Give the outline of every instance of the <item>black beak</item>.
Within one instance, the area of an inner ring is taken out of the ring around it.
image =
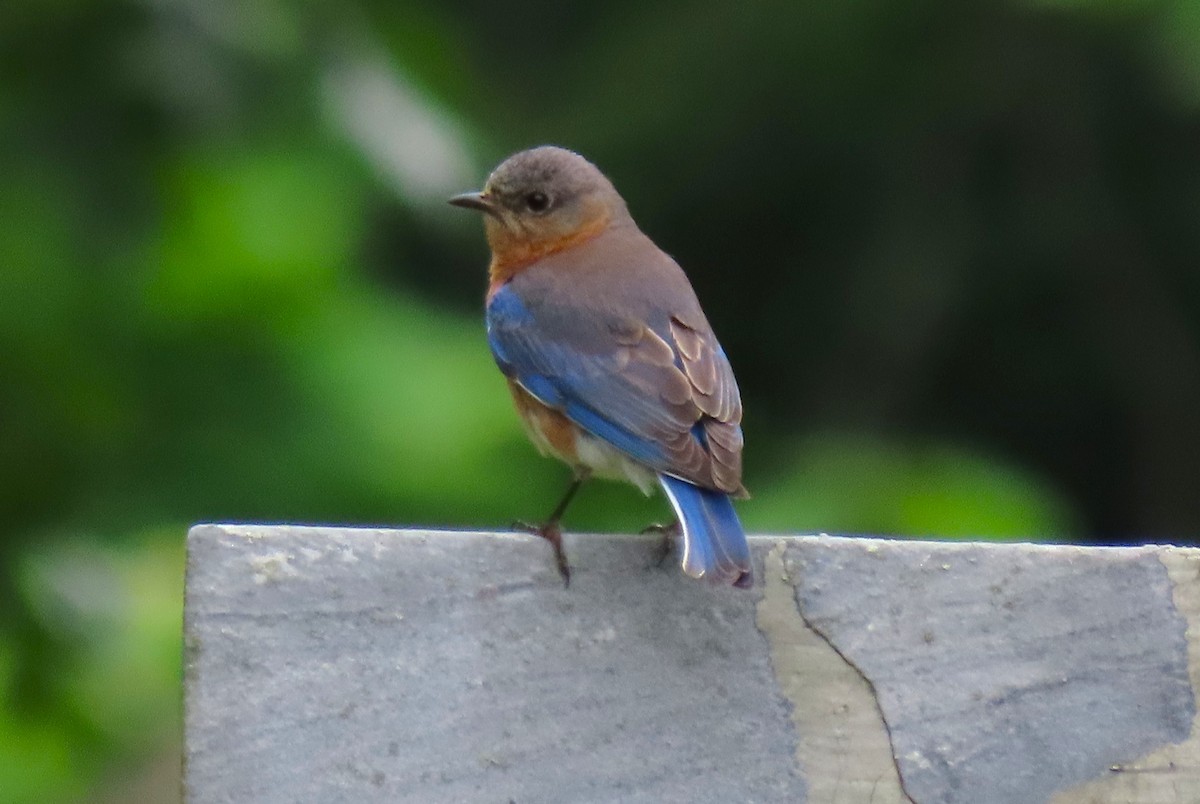
[[[482,192],[469,192],[452,197],[447,201],[452,205],[464,208],[477,210],[492,215],[496,215],[496,210],[490,199]]]

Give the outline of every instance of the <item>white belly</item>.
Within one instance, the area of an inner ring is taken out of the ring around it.
[[[652,470],[630,459],[626,455],[607,443],[581,430],[577,430],[575,447],[579,464],[589,469],[595,477],[631,482],[647,495],[651,494],[656,487],[656,476]]]

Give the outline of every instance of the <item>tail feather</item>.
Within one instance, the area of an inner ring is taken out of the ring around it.
[[[749,588],[753,582],[749,549],[744,532],[728,495],[722,492],[701,488],[690,483],[661,473],[659,481],[672,505],[680,524],[683,536],[683,553],[682,568],[687,575],[698,578],[702,577],[717,583],[729,583],[742,588]]]

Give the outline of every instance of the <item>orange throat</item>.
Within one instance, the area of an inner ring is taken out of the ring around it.
[[[489,271],[488,301],[506,283],[522,270],[543,258],[583,243],[596,237],[606,229],[610,219],[605,216],[577,229],[569,234],[559,238],[534,240],[520,238],[505,232],[496,236],[491,244],[492,254]]]

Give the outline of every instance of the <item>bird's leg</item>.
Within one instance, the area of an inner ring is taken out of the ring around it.
[[[671,524],[667,525],[656,523],[648,526],[640,531],[642,535],[657,533],[662,537],[659,555],[655,565],[661,567],[668,557],[673,553],[675,542],[682,534],[682,528],[679,520],[675,519]]]
[[[572,482],[563,497],[549,517],[542,525],[535,525],[521,521],[513,522],[513,527],[545,539],[550,543],[554,551],[556,565],[565,587],[570,585],[570,570],[562,540],[560,522],[569,505],[590,474],[586,469],[578,469]]]

